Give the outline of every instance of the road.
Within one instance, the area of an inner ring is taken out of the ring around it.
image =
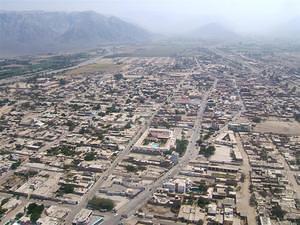
[[[243,101],[239,93],[239,90],[235,79],[233,79],[233,82],[235,87],[238,92],[239,102],[239,106],[240,104],[241,108],[233,117],[233,118],[217,131],[215,132],[213,136],[208,139],[208,142],[213,142],[213,141],[217,135],[223,132],[228,130],[228,124],[231,122],[236,122],[241,117],[242,113],[246,111],[246,109]]]
[[[161,103],[159,107],[153,112],[150,118],[143,126],[139,131],[129,143],[125,149],[121,152],[119,154],[115,160],[114,160],[109,169],[105,171],[92,187],[82,198],[79,204],[74,208],[72,210],[68,215],[66,219],[65,220],[65,224],[71,224],[74,218],[79,211],[87,206],[88,202],[97,192],[100,188],[101,186],[106,180],[113,172],[117,165],[130,153],[131,149],[131,148],[142,134],[148,129],[151,124],[151,122],[159,110],[162,105],[166,102],[169,102],[170,100],[173,96],[173,94],[172,94],[167,97],[167,98],[165,102]],[[179,83],[178,83],[173,93],[175,93],[180,87],[186,79],[187,75],[186,75],[183,80]]]
[[[39,152],[42,152],[47,150],[54,146],[58,145],[61,141],[61,140],[65,139],[70,132],[66,130],[64,130],[57,139],[54,140],[49,142],[45,142],[47,143],[39,149]],[[3,174],[0,178],[0,186],[4,184],[6,182],[7,178],[11,177],[14,173],[16,171],[12,170],[9,170],[9,171]],[[8,213],[5,218],[6,220],[4,221],[8,221],[8,220],[13,218],[15,215],[14,213],[18,211],[18,209],[22,206],[18,206],[17,209],[14,210]],[[71,102],[75,97],[72,96],[64,101],[65,104]],[[104,81],[110,78],[111,76],[109,77],[105,75],[101,77],[102,78],[98,81]],[[56,202],[48,201],[50,203],[47,205],[52,205],[57,204]],[[21,163],[23,165],[28,162],[28,159],[27,159]],[[22,204],[21,205],[25,204],[24,202],[28,203],[29,201],[24,200]],[[77,131],[78,133],[79,128],[80,127],[76,127]],[[137,140],[133,139],[132,142],[133,143]],[[89,61],[90,64],[93,61]],[[45,201],[44,201],[40,203],[43,203],[43,205]],[[39,201],[37,200],[31,200],[34,201]],[[74,131],[75,133],[76,131],[76,130]],[[141,134],[136,134],[139,135]]]
[[[111,175],[114,169],[115,169],[119,162],[123,160],[129,153],[133,145],[138,139],[146,130],[149,126],[150,124],[148,121],[139,131],[129,143],[125,149],[121,152],[119,153],[118,157],[114,160],[109,169],[105,171],[92,187],[82,198],[79,204],[74,208],[72,210],[68,215],[65,221],[67,225],[68,224],[71,224],[74,218],[79,211],[87,206],[88,202],[97,192],[101,186],[103,182],[107,179],[107,177]],[[152,120],[156,113],[156,112],[151,116],[150,121]]]
[[[217,79],[216,79],[213,86],[210,91],[206,93],[202,100],[202,103],[198,111],[196,120],[194,124],[193,132],[189,140],[189,143],[186,150],[184,156],[180,159],[178,164],[173,167],[167,172],[158,179],[152,184],[146,187],[144,191],[137,196],[132,200],[118,210],[118,215],[113,215],[109,217],[105,218],[105,220],[102,225],[112,225],[117,224],[122,219],[121,216],[123,215],[130,216],[132,215],[150,199],[157,188],[161,187],[164,182],[169,179],[177,175],[181,170],[183,168],[193,159],[198,155],[198,149],[194,146],[196,146],[196,142],[199,138],[201,123],[203,116],[207,103],[208,98],[210,95],[211,91],[215,89],[217,83]]]
[[[239,149],[242,155],[243,161],[243,163],[241,167],[242,172],[245,176],[244,182],[241,185],[241,189],[238,193],[237,200],[237,210],[247,216],[248,224],[256,224],[256,212],[255,208],[251,207],[249,203],[251,194],[249,189],[250,183],[250,173],[251,167],[249,163],[249,159],[247,154],[242,145],[239,134],[236,135],[237,146]]]
[[[255,208],[251,207],[249,203],[251,194],[249,190],[250,182],[251,184],[250,175],[251,167],[250,165],[248,156],[246,152],[243,147],[239,134],[236,134],[236,136],[237,146],[240,151],[242,155],[243,161],[243,165],[242,163],[241,168],[242,172],[245,176],[244,182],[241,185],[241,190],[236,194],[238,195],[237,200],[237,210],[247,216],[248,224],[256,224],[256,212]],[[234,121],[240,118],[241,114],[246,110],[244,103],[238,91],[239,102],[240,100],[241,109],[238,114],[234,117],[232,121]],[[235,79],[233,79],[234,84],[237,90],[238,90],[237,84]]]

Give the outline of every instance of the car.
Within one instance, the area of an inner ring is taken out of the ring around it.
[[[107,212],[107,209],[100,209],[100,212]]]

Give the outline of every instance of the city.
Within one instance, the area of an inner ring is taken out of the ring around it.
[[[58,0],[0,0],[0,225],[300,225],[300,0]]]
[[[1,174],[0,180],[1,224],[97,224],[209,224],[239,225],[244,224],[299,224],[300,218],[300,126],[299,119],[300,87],[299,52],[284,50],[287,60],[281,60],[278,51],[265,51],[258,45],[254,48],[231,46],[212,46],[203,47],[188,47],[174,55],[170,53],[153,52],[133,46],[123,46],[101,49],[64,68],[21,77],[13,77],[1,80],[0,90]],[[4,60],[0,62],[7,67],[16,63]]]

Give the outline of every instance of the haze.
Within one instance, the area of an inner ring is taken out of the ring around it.
[[[190,31],[202,25],[214,22],[221,23],[233,29],[238,32],[244,33],[261,34],[267,33],[286,23],[299,17],[300,7],[300,0],[212,0],[208,1],[204,0],[111,0],[36,0],[0,0],[0,10],[33,10],[56,11],[78,11],[93,10],[102,14],[113,15],[142,26],[153,32],[167,34],[178,34]]]

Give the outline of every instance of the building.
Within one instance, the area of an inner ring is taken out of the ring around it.
[[[157,129],[151,128],[147,130],[144,133],[136,143],[133,147],[133,150],[139,152],[150,153],[150,154],[163,152],[168,151],[172,148],[175,147],[176,141],[175,137],[174,136],[173,131],[166,129]]]
[[[81,210],[75,217],[72,223],[74,225],[85,225],[89,224],[92,213],[92,210],[90,210],[83,208],[85,209],[81,209]]]
[[[175,179],[177,180],[170,181],[163,184],[163,188],[169,189],[168,190],[169,192],[184,193],[186,193],[187,190],[190,186],[190,182],[189,180],[179,179]]]
[[[201,212],[201,208],[197,206],[187,205],[182,205],[180,208],[179,215],[178,213],[178,218],[183,220],[183,221],[195,223],[201,221],[199,220],[204,221],[205,219],[205,213]]]
[[[178,153],[174,151],[173,151],[171,155],[170,156],[170,160],[171,160],[173,164],[177,164],[179,160],[179,153]]]
[[[250,132],[252,127],[251,128],[251,124],[249,123],[229,123],[228,125],[228,129],[236,132]]]
[[[260,225],[272,225],[270,218],[266,216],[260,216],[259,219]]]

